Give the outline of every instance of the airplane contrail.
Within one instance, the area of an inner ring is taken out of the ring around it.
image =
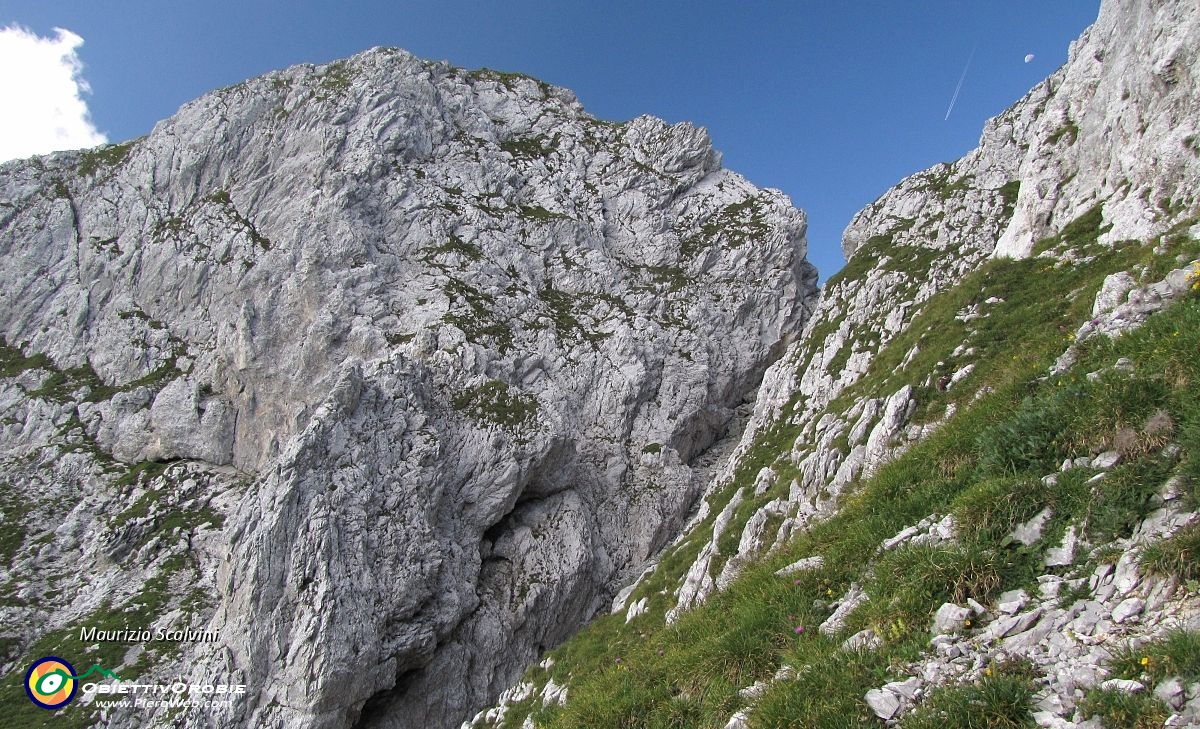
[[[963,70],[946,113],[944,121],[947,121],[954,107],[964,82],[974,56],[978,46],[977,44],[972,50],[970,55]]]

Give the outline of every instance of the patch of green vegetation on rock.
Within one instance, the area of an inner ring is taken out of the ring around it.
[[[77,170],[80,177],[89,177],[101,170],[120,166],[128,157],[135,143],[131,141],[119,144],[108,145],[82,152]]]
[[[25,520],[31,509],[30,501],[26,495],[10,481],[6,479],[0,482],[0,561],[11,566],[13,557],[23,544],[27,535]]]
[[[908,230],[915,222],[908,218],[885,233],[872,236],[857,250],[853,253],[845,266],[836,274],[829,279],[826,285],[829,289],[851,282],[861,281],[872,270],[896,271],[915,281],[924,280],[930,269],[945,252],[918,244],[897,244],[896,239],[897,233]]]
[[[501,71],[484,67],[469,71],[465,74],[468,81],[472,82],[483,81],[493,81],[501,83],[509,92],[515,92],[518,84],[524,81],[531,81],[537,84],[544,98],[550,96],[552,89],[550,84],[522,73]]]
[[[548,222],[557,219],[570,219],[567,215],[560,213],[553,212],[539,205],[525,205],[523,204],[518,206],[518,216],[524,219],[542,222]]]
[[[70,191],[65,181],[60,178],[55,178],[51,184],[51,189],[54,198],[70,201],[71,197]]]
[[[850,256],[846,264],[826,282],[826,289],[831,290],[848,282],[856,282],[862,280],[863,276],[878,265],[880,253],[889,249],[893,244],[893,236],[886,234],[880,234],[871,237]]]
[[[48,356],[39,352],[27,357],[20,348],[9,344],[4,337],[0,334],[0,378],[15,378],[27,371],[37,369],[43,369],[52,370],[56,368]]]
[[[818,319],[803,339],[803,346],[799,349],[793,364],[797,373],[802,376],[812,365],[813,360],[817,353],[823,351],[829,337],[840,329],[845,319],[845,309],[840,309],[835,315]]]
[[[961,192],[971,189],[975,178],[970,173],[955,176],[955,165],[945,165],[942,170],[923,173],[920,177],[922,184],[921,189],[932,192],[938,196],[942,201],[947,201]]]
[[[503,141],[499,143],[499,148],[519,160],[530,160],[548,157],[557,150],[559,145],[560,135],[556,133],[552,138],[544,133],[530,136],[514,137]]]
[[[156,222],[152,227],[152,234],[160,238],[164,238],[169,237],[177,239],[186,231],[190,230],[189,223],[183,216],[173,213],[165,216]]]
[[[723,240],[725,248],[732,249],[758,240],[769,234],[770,230],[765,218],[764,200],[758,195],[752,195],[739,202],[729,204],[718,211],[702,224],[697,233],[686,237],[681,236],[681,254],[688,259]]]
[[[1069,137],[1068,144],[1073,144],[1077,141],[1079,133],[1079,126],[1072,120],[1068,118],[1065,123],[1059,127],[1047,137],[1048,144],[1055,145],[1063,139]]]
[[[38,387],[29,391],[28,396],[60,402],[70,402],[80,390],[85,390],[82,402],[98,402],[106,400],[120,392],[128,392],[140,387],[155,389],[181,375],[176,359],[185,352],[184,344],[172,336],[171,341],[173,352],[154,370],[143,376],[123,385],[109,385],[97,374],[89,362],[73,368],[60,369],[45,355],[40,353],[26,357],[21,349],[11,346],[0,336],[0,377],[16,377],[28,370],[47,370],[49,374]],[[151,328],[162,329],[166,326],[138,312],[148,321]],[[135,312],[122,312],[122,318],[135,317]]]
[[[510,431],[519,432],[528,430],[535,425],[539,409],[537,400],[516,390],[500,380],[490,380],[481,386],[458,393],[452,399],[452,405],[455,410],[466,413],[479,422],[494,425]]]
[[[456,255],[466,260],[479,261],[483,256],[481,247],[475,243],[466,241],[455,234],[451,234],[444,243],[426,248],[422,255],[422,260],[429,262],[444,254]]]
[[[203,201],[219,205],[228,216],[243,230],[253,243],[264,251],[269,251],[273,246],[272,242],[258,230],[256,226],[235,207],[227,190],[217,190],[202,199]],[[182,231],[186,224],[183,219],[173,215],[181,223],[171,223],[176,227],[172,232],[177,236]]]
[[[123,488],[136,485],[146,485],[154,479],[164,476],[171,467],[178,462],[172,461],[143,461],[128,467],[127,471],[113,483],[114,488]],[[115,519],[118,524],[128,521],[119,516]]]
[[[566,340],[579,340],[588,342],[594,345],[611,336],[611,332],[595,332],[584,325],[575,314],[578,304],[590,309],[589,294],[574,294],[555,288],[552,281],[547,281],[545,285],[538,293],[538,298],[547,305],[550,318],[560,338]]]
[[[854,350],[854,341],[846,341],[837,351],[826,365],[826,371],[836,379],[845,368],[848,361]]]
[[[494,296],[479,289],[460,279],[450,278],[443,288],[458,310],[450,312],[443,316],[443,321],[460,329],[469,341],[481,343],[490,341],[495,343],[501,353],[507,352],[513,345],[513,334],[510,325],[493,312],[496,301]],[[465,303],[466,309],[461,308]]]
[[[184,509],[170,503],[173,489],[178,480],[187,473],[181,470],[177,461],[147,461],[132,465],[112,483],[112,487],[121,490],[137,485],[145,489],[138,499],[123,511],[112,517],[109,524],[114,533],[118,533],[132,522],[150,517],[155,519],[153,527],[145,529],[139,538],[131,545],[132,551],[136,551],[156,536],[169,535],[176,531],[189,532],[202,525],[208,524],[218,528],[223,525],[223,518],[207,504],[195,509]],[[159,479],[164,481],[158,489],[151,488],[152,482]]]
[[[326,66],[319,80],[319,87],[326,91],[339,93],[349,89],[356,72],[347,61],[339,60]]]
[[[1058,234],[1039,241],[1032,250],[1032,255],[1037,256],[1046,251],[1053,250],[1061,253],[1070,249],[1085,249],[1094,245],[1098,237],[1112,228],[1111,224],[1104,226],[1103,221],[1103,203],[1098,203],[1084,213],[1066,225]]]
[[[416,333],[395,333],[389,332],[385,334],[385,338],[390,346],[398,346],[409,343],[416,337]]]
[[[677,293],[694,281],[681,266],[670,264],[649,265],[639,264],[625,264],[635,270],[647,274],[654,285],[665,286],[668,293]]]
[[[1002,226],[1006,224],[1012,217],[1020,193],[1021,183],[1019,179],[1014,179],[1000,187],[998,191],[1000,195],[1002,203],[1002,209],[999,221]]]

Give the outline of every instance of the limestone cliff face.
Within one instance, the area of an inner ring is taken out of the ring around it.
[[[777,424],[800,428],[787,460],[800,471],[787,487],[788,497],[767,502],[750,520],[738,524],[720,517],[703,526],[712,536],[677,591],[678,605],[669,617],[702,601],[738,572],[740,560],[784,542],[793,531],[831,511],[842,488],[938,425],[940,416],[913,422],[915,399],[910,386],[868,396],[846,393],[864,377],[878,353],[909,327],[932,296],[955,286],[991,256],[1030,256],[1037,241],[1059,234],[1068,224],[1092,212],[1102,230],[1101,242],[1154,238],[1194,214],[1200,189],[1200,78],[1196,74],[1200,42],[1200,11],[1192,2],[1104,0],[1097,22],[1072,45],[1068,63],[1016,104],[986,124],[978,147],[956,162],[939,165],[905,179],[853,218],[842,237],[848,266],[826,283],[802,335],[766,374],[751,419],[737,450],[708,490],[713,493],[728,483]],[[941,388],[955,388],[973,371],[972,350],[965,344],[929,376]],[[736,555],[720,556],[718,544],[726,529],[741,529]],[[777,479],[774,469],[763,468],[755,483],[755,493],[764,493]],[[916,344],[899,363],[907,366],[921,351]],[[963,311],[961,317],[981,316],[981,311]],[[704,508],[693,524],[701,524],[708,513]],[[730,516],[739,504],[731,502],[724,509]]]
[[[1200,74],[1200,9],[1193,3],[1168,1],[1105,0],[1096,23],[1072,46],[1068,64],[1036,89],[1016,107],[1029,121],[1029,126],[1014,125],[1012,135],[1022,148],[1017,174],[1023,185],[1011,221],[997,243],[997,254],[1019,257],[1028,255],[1037,241],[1054,233],[1099,202],[1104,202],[1104,221],[1113,226],[1107,240],[1146,239],[1160,233],[1196,202],[1196,192],[1200,187]]]
[[[569,92],[517,75],[459,69],[381,48],[332,65],[297,67],[206,95],[128,145],[14,162],[0,167],[0,334],[4,335],[0,450],[7,487],[33,484],[41,497],[4,510],[12,599],[0,609],[0,626],[14,642],[4,670],[15,669],[34,638],[56,639],[120,607],[129,623],[190,625],[220,632],[220,642],[123,655],[144,676],[236,677],[251,693],[231,709],[189,710],[190,725],[276,727],[451,726],[500,692],[543,647],[561,640],[611,598],[612,591],[679,529],[701,487],[691,468],[808,315],[816,274],[805,260],[804,218],[785,197],[724,170],[703,129],[643,117],[618,125],[590,118]],[[105,715],[115,725],[143,725],[146,712]],[[43,606],[51,589],[69,610]]]

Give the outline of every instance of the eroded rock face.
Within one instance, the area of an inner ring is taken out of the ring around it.
[[[5,468],[55,485],[55,498],[20,518],[26,537],[6,578],[36,583],[33,539],[70,523],[72,538],[39,566],[52,573],[85,564],[99,576],[60,583],[93,606],[121,600],[113,584],[138,584],[185,558],[204,596],[183,606],[172,583],[163,604],[222,639],[157,658],[148,675],[235,676],[251,691],[230,709],[189,710],[193,725],[274,727],[451,726],[500,693],[539,650],[560,640],[610,600],[616,587],[679,529],[701,486],[690,469],[809,314],[816,273],[805,260],[804,217],[786,198],[723,169],[703,130],[644,117],[616,125],[588,117],[571,93],[524,77],[426,62],[400,51],[379,49],[328,66],[293,68],[204,96],[130,145],[15,162],[0,167],[0,329],[14,367],[3,383]],[[2,625],[66,630],[85,613],[5,606]],[[156,502],[123,520],[108,519],[145,494],[192,494]],[[206,488],[179,491],[184,471],[202,473]],[[147,713],[107,716],[114,724],[145,724]],[[201,519],[169,519],[164,504]]]
[[[1195,191],[1200,188],[1200,104],[1196,94],[1200,56],[1200,10],[1194,3],[1127,0],[1105,0],[1096,23],[1072,45],[1068,63],[1021,102],[1034,116],[1031,125],[1017,137],[1026,148],[1017,171],[1022,184],[1011,221],[996,245],[997,255],[1028,256],[1037,241],[1052,234],[1102,201],[1108,240],[1149,239],[1165,231],[1174,219],[1195,205]]]

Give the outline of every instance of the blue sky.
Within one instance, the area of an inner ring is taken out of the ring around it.
[[[840,234],[852,215],[903,177],[938,162],[954,160],[975,146],[985,120],[1004,109],[1065,62],[1068,45],[1097,15],[1100,0],[773,0],[597,3],[508,0],[504,2],[341,0],[321,3],[277,0],[178,2],[159,0],[2,0],[0,26],[17,23],[45,37],[61,26],[85,39],[78,51],[91,92],[87,98],[94,124],[113,141],[140,136],[183,103],[207,91],[294,63],[330,61],[376,45],[399,46],[425,58],[448,60],[458,66],[520,71],[574,90],[591,114],[619,121],[644,113],[707,127],[727,165],[759,185],[780,188],[810,215],[809,256],[825,279],[841,267]],[[976,52],[951,117],[943,119],[971,50]]]

